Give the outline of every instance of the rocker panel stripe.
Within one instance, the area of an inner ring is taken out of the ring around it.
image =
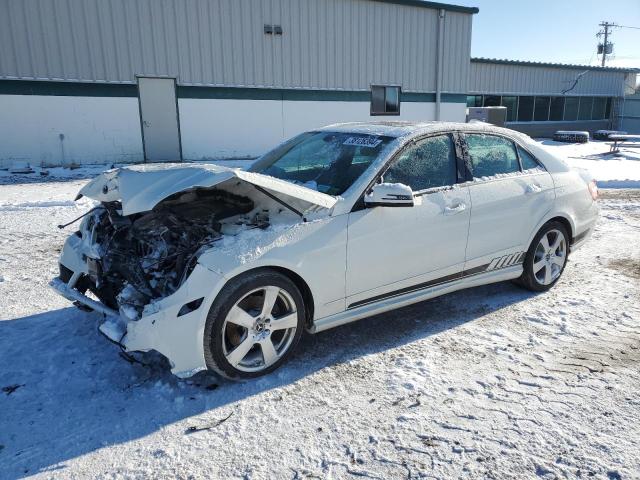
[[[522,263],[526,252],[518,252],[493,259],[490,263],[438,278],[425,282],[371,297],[351,303],[347,308],[348,310],[389,298],[395,297],[429,288],[435,286],[441,285],[490,271],[502,269]]]

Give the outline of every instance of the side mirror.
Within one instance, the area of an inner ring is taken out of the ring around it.
[[[365,195],[364,200],[366,206],[371,207],[379,206],[396,207],[414,207],[414,199],[412,190],[409,186],[399,183],[381,183],[374,185],[370,191]]]

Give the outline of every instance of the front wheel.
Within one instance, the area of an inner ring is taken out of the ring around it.
[[[566,265],[568,254],[568,234],[566,228],[560,222],[551,222],[542,227],[534,239],[525,257],[523,275],[515,282],[531,291],[545,291],[551,288],[559,279],[563,272]]]
[[[291,354],[300,339],[304,328],[305,308],[303,298],[295,284],[286,276],[271,270],[262,270],[241,275],[231,280],[218,295],[209,312],[206,323],[204,339],[205,360],[208,368],[230,379],[240,379],[253,378],[269,373],[279,367]]]

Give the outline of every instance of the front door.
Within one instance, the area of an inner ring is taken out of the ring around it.
[[[182,160],[180,138],[178,112],[177,108],[175,79],[169,78],[138,77],[139,105],[140,109],[143,143],[146,162],[176,162]]]
[[[460,278],[464,264],[469,221],[470,205],[468,188],[461,186],[453,187],[457,182],[456,154],[450,135],[440,135],[420,140],[406,148],[383,174],[383,181],[389,183],[402,183],[411,187],[415,196],[415,205],[411,207],[377,207],[360,209],[349,214],[346,283],[347,307],[352,308]]]

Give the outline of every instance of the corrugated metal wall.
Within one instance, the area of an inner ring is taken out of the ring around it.
[[[624,98],[624,101],[619,99],[620,112],[618,116],[618,128],[633,134],[640,134],[640,94],[635,94]]]
[[[136,75],[175,76],[182,85],[368,90],[371,84],[399,84],[405,91],[430,92],[435,91],[435,65],[438,10],[363,0],[0,0],[0,78],[132,83]],[[447,11],[445,21],[445,59],[443,67],[443,92],[467,93],[468,87],[472,14]],[[263,34],[263,24],[282,25],[283,36]]]
[[[540,95],[558,95],[572,86],[577,76],[585,70],[570,68],[559,68],[543,66],[509,65],[471,60],[469,93]],[[574,89],[566,95],[594,95],[623,96],[626,72],[590,70],[587,74],[582,76]]]

